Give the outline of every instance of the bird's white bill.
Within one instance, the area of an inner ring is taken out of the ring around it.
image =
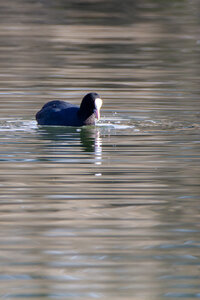
[[[100,110],[103,102],[101,98],[96,98],[95,101],[96,113],[96,117],[98,121],[100,118]]]

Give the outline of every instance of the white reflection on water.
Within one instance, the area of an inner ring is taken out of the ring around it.
[[[101,160],[102,162],[102,140],[100,136],[100,131],[98,128],[96,131],[95,140],[95,144],[94,142],[95,148],[95,163],[96,165],[100,165],[102,164]],[[94,175],[98,176],[101,176],[101,173],[97,173]]]
[[[33,131],[38,128],[37,123],[36,121],[32,121],[26,120],[28,121],[22,120],[17,120],[13,119],[13,118],[9,120],[9,119],[10,118],[6,119],[1,118],[0,121],[0,131],[3,132],[13,132],[20,131],[29,132]]]

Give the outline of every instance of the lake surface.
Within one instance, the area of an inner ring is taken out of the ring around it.
[[[192,299],[200,298],[200,117],[199,105],[200,93],[200,34],[199,1],[128,1],[91,1],[87,0],[55,1],[35,1],[12,0],[0,2],[0,168],[0,299],[78,299],[135,300]],[[104,101],[101,120],[96,126],[79,128],[51,127],[38,127],[34,118],[35,114],[47,100],[60,99],[79,104],[84,94],[91,91],[98,92]]]

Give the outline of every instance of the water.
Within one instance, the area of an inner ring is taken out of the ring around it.
[[[0,220],[1,224],[0,241],[0,299],[142,299],[193,299],[200,298],[199,252],[200,248],[199,208],[200,184],[199,163],[200,159],[199,66],[200,41],[199,36],[199,1],[194,1],[111,1],[33,1],[1,1],[0,52]],[[38,127],[33,116],[47,100],[62,99],[78,104],[86,92],[97,91],[104,101],[101,120],[96,126],[80,128]]]

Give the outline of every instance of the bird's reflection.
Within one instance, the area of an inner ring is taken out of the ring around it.
[[[101,165],[102,161],[101,163],[102,159],[102,140],[100,135],[100,131],[98,130],[96,131],[95,140],[94,148],[95,150],[95,164],[97,165]]]
[[[80,138],[84,151],[89,152],[94,152],[95,154],[95,164],[101,164],[102,152],[102,140],[100,134],[100,129],[98,128],[86,128],[86,127],[80,129]]]
[[[56,148],[63,147],[70,148],[76,147],[81,144],[82,151],[89,153],[95,153],[95,164],[100,165],[102,158],[102,140],[100,134],[100,128],[96,127],[83,127],[79,128],[71,127],[59,127],[47,126],[43,126],[38,128],[37,133],[39,134],[39,138],[43,140],[47,140],[50,142],[44,145],[49,149],[50,147]]]

